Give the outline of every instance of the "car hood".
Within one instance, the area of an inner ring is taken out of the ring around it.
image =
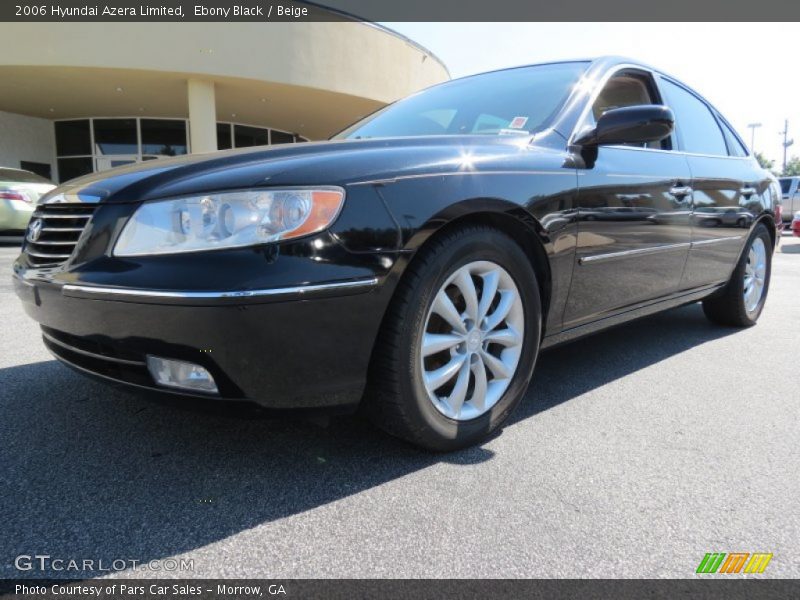
[[[70,181],[49,193],[41,202],[137,202],[160,198],[245,188],[308,185],[340,185],[426,174],[447,173],[466,169],[476,171],[506,168],[518,161],[526,169],[551,168],[563,160],[564,151],[532,143],[530,137],[436,136],[434,137],[328,141],[243,149],[155,160],[92,174]]]

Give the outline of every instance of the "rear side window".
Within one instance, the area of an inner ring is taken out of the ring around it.
[[[723,133],[728,146],[728,152],[730,156],[739,157],[744,157],[748,155],[747,150],[739,140],[733,131],[724,121],[720,120],[719,122],[723,130]]]
[[[728,155],[727,147],[721,130],[713,114],[703,101],[682,87],[675,84],[668,80],[662,79],[666,103],[674,111],[676,122],[676,127],[683,142],[683,151],[692,153],[724,156]]]
[[[792,182],[792,180],[788,178],[784,179],[780,179],[781,190],[782,194],[788,194],[790,190]]]

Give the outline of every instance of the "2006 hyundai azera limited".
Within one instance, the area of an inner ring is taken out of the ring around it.
[[[161,160],[84,177],[55,189],[39,202],[14,270],[16,290],[30,316],[40,322],[45,344],[58,359],[83,372],[130,385],[187,395],[253,401],[272,408],[361,407],[386,431],[429,449],[449,450],[477,442],[502,425],[527,390],[540,349],[670,307],[700,301],[711,321],[730,326],[753,326],[762,311],[769,285],[780,190],[775,178],[759,166],[721,113],[688,87],[655,69],[615,57],[512,68],[447,82],[386,107],[325,142],[243,150]]]

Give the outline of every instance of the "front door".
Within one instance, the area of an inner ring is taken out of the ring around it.
[[[672,150],[672,139],[645,147],[625,146],[604,146],[599,148],[596,162],[592,167],[579,171],[577,249],[573,277],[564,317],[564,327],[574,327],[677,291],[688,253],[691,231],[691,175],[685,156]],[[649,73],[625,70],[611,78],[593,106],[592,116],[596,120],[606,109],[641,104],[661,104],[660,98]]]

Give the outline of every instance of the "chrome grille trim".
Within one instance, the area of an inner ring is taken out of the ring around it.
[[[64,254],[46,253],[36,252],[26,249],[26,253],[27,255],[39,258],[61,258],[65,259],[69,258],[72,254]]]
[[[52,246],[56,245],[58,246],[73,245],[74,247],[75,242],[69,241],[37,241],[36,244],[39,245]]]
[[[56,266],[70,258],[85,228],[90,221],[96,207],[82,203],[54,203],[38,205],[31,217],[31,223],[38,219],[42,225],[37,239],[32,241],[26,236],[24,252],[32,266],[36,267],[45,266]]]
[[[76,213],[58,214],[46,213],[42,213],[37,211],[32,214],[31,218],[56,219],[88,219],[92,217],[92,212],[84,214]]]

